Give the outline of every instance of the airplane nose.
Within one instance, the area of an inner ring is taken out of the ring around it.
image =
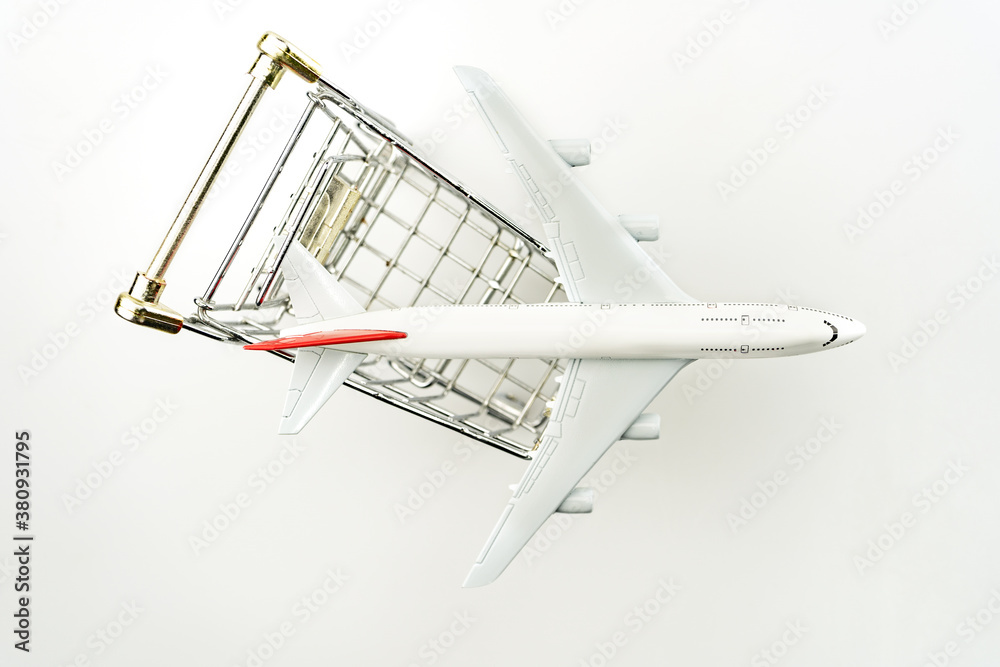
[[[841,344],[845,345],[862,337],[866,332],[866,328],[864,324],[856,320],[844,320],[840,327],[839,336],[843,341]]]

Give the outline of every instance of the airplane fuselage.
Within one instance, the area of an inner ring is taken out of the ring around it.
[[[427,306],[374,311],[291,328],[281,333],[286,336],[341,329],[404,331],[406,338],[334,345],[338,350],[396,357],[429,358],[588,358],[637,359],[759,358],[789,356],[821,351],[849,343],[864,334],[864,326],[851,318],[808,308],[776,304],[716,303],[586,304],[554,303],[546,304],[464,305]]]

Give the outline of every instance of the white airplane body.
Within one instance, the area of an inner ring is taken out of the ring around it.
[[[757,358],[799,355],[843,346],[865,334],[864,325],[848,317],[792,305],[700,302],[684,293],[640,248],[636,239],[654,239],[647,226],[632,229],[601,207],[571,171],[580,157],[538,137],[488,75],[472,67],[455,68],[495,140],[542,216],[547,245],[558,269],[569,303],[430,306],[366,312],[319,262],[294,242],[281,266],[299,325],[282,331],[279,338],[245,346],[250,349],[296,349],[295,366],[280,427],[281,433],[297,433],[369,354],[408,358],[563,358],[569,360],[532,460],[463,585],[480,586],[494,581],[553,512],[590,512],[594,493],[574,487],[610,447],[622,438],[651,439],[659,436],[659,418],[641,413],[663,388],[691,360],[706,358]]]
[[[370,312],[282,330],[282,339],[324,331],[350,330],[399,332],[406,337],[325,345],[342,351],[393,357],[473,359],[508,358],[655,359],[762,358],[804,354],[852,342],[864,331],[862,326],[850,318],[805,308],[777,304],[699,303],[603,304],[548,303],[538,304],[469,305],[404,308]]]

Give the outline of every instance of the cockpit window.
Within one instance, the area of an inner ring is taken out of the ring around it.
[[[823,344],[824,347],[830,344],[836,340],[838,336],[838,331],[837,327],[828,321],[824,320],[824,323],[829,326],[832,330],[833,334],[830,340]]]

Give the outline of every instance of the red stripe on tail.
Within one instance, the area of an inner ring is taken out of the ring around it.
[[[325,331],[282,337],[243,346],[248,350],[276,350],[331,345],[398,339],[404,338],[408,335],[403,332],[383,330],[349,329]]]

